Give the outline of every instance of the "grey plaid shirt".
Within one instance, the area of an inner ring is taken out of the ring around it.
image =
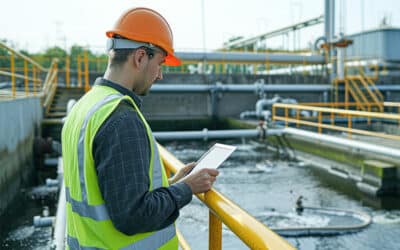
[[[179,209],[189,203],[192,198],[192,192],[189,186],[182,182],[174,184],[166,188],[162,187],[149,192],[149,183],[150,147],[146,130],[139,116],[130,103],[123,101],[102,125],[95,136],[93,144],[93,153],[100,189],[113,224],[120,231],[128,235],[159,230],[173,223],[179,215]],[[102,85],[114,88],[124,95],[129,95],[140,108],[142,100],[131,91],[117,84],[99,77],[94,84]]]

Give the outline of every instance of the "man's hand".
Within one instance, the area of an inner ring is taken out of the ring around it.
[[[186,165],[182,168],[178,170],[173,177],[169,178],[168,181],[170,185],[175,183],[182,179],[185,176],[195,167],[195,162],[192,162]]]
[[[210,169],[204,168],[197,172],[191,174],[185,177],[183,180],[186,184],[190,186],[191,189],[194,194],[201,193],[203,193],[209,190],[212,186],[216,179],[216,175],[217,177],[219,173],[219,171],[215,169]]]

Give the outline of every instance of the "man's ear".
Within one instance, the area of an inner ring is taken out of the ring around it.
[[[133,54],[132,58],[134,66],[139,67],[146,58],[146,54],[145,50],[141,49],[136,49]]]

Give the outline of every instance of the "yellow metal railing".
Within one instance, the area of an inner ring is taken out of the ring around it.
[[[400,136],[396,135],[374,132],[352,128],[352,118],[359,117],[367,118],[368,120],[372,118],[390,120],[400,124],[400,116],[396,114],[389,114],[377,112],[369,112],[349,110],[337,109],[332,108],[316,107],[303,105],[287,104],[277,103],[273,104],[272,117],[273,121],[284,121],[287,128],[290,122],[297,125],[303,125],[317,128],[318,132],[321,133],[323,129],[327,129],[345,132],[351,137],[352,134],[357,134],[380,137],[395,140],[400,140]],[[303,118],[298,115],[295,117],[289,116],[290,110],[295,110],[297,115],[303,110],[308,111],[317,112],[316,116],[312,117],[314,121],[309,118]],[[347,127],[333,125],[335,124],[335,117],[340,117],[347,117]],[[325,113],[331,120],[330,124],[325,124],[322,119]],[[278,109],[283,109],[284,116],[278,115]]]
[[[45,68],[34,60],[16,51],[10,47],[0,42],[0,46],[6,50],[10,56],[10,66],[9,71],[0,70],[0,75],[12,78],[11,79],[11,92],[7,90],[0,91],[0,97],[5,98],[15,98],[18,96],[37,96],[41,98],[42,105],[45,109],[46,115],[49,111],[50,105],[54,97],[56,91],[58,79],[58,59],[53,59],[49,68]],[[22,79],[24,84],[24,91],[17,92],[16,87],[16,79]],[[16,67],[16,58],[20,59],[23,66],[22,69]],[[44,79],[40,76],[42,72],[47,72],[46,76]],[[22,70],[23,74],[15,73]],[[29,87],[29,83],[32,83],[32,88]]]
[[[11,92],[7,91],[2,91],[0,95],[3,98],[14,98],[23,95],[23,93],[17,93],[16,84],[16,79],[22,79],[24,83],[24,93],[26,97],[31,94],[36,95],[38,91],[37,90],[41,88],[42,81],[39,76],[43,72],[49,71],[32,59],[1,42],[0,43],[0,48],[4,49],[8,52],[9,56],[2,56],[1,60],[4,61],[8,57],[10,61],[10,68],[1,68],[0,75],[10,77],[11,81]],[[19,64],[23,64],[23,67],[16,67],[17,63],[16,60],[19,60]],[[32,84],[32,89],[29,88],[29,82],[33,83]]]
[[[209,209],[209,249],[216,250],[222,249],[222,222],[233,232],[251,249],[263,249],[280,250],[295,249],[284,239],[269,229],[263,224],[242,209],[230,200],[214,189],[212,189],[205,193],[196,195]],[[185,165],[164,148],[159,145],[160,152],[166,171],[175,173],[179,169]]]

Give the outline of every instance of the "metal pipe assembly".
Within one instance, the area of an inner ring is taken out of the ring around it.
[[[212,130],[204,129],[201,131],[181,131],[159,132],[155,132],[153,133],[157,140],[161,141],[166,140],[178,140],[201,139],[205,140],[212,139],[217,139],[238,138],[253,138],[272,135],[280,135],[283,129],[269,129],[265,131],[265,135],[262,129],[248,129],[226,130]]]
[[[274,92],[272,91],[289,92],[319,92],[328,91],[331,89],[331,85],[327,84],[275,84],[271,85],[263,84],[263,86],[260,84],[217,84],[213,85],[179,84],[154,84],[150,90],[153,93],[176,92],[209,92],[213,90],[219,92],[253,92],[255,93],[259,91]]]
[[[268,62],[275,63],[282,63],[305,64],[324,64],[326,59],[321,55],[305,55],[283,54],[254,53],[238,52],[177,52],[176,54],[181,60],[186,61],[196,61],[219,62],[223,62],[227,63],[232,62],[264,63]]]

